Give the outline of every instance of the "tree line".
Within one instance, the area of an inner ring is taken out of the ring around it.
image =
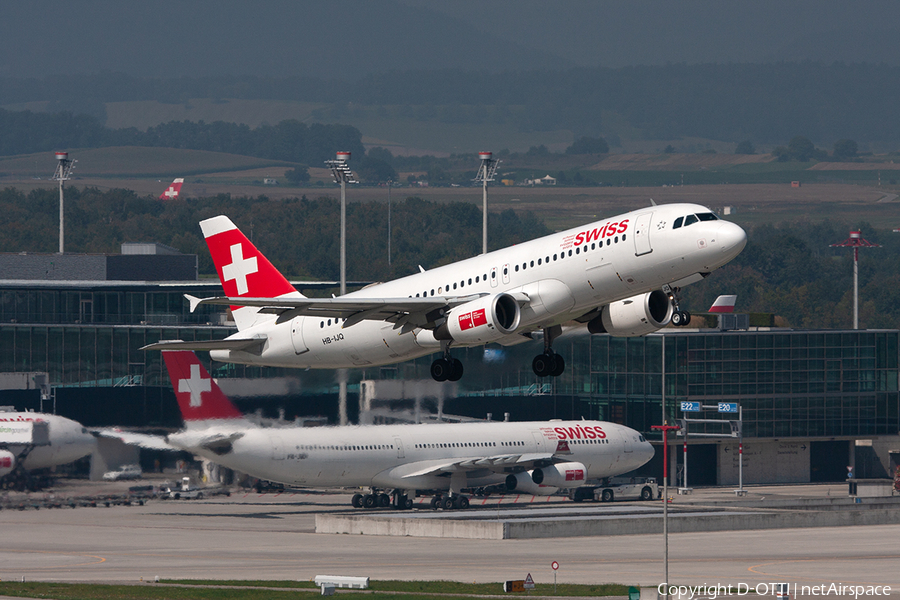
[[[357,111],[374,110],[384,118],[399,117],[451,123],[507,122],[527,131],[569,129],[577,135],[604,135],[603,113],[614,113],[645,139],[673,139],[695,137],[735,142],[749,140],[756,144],[775,144],[798,132],[817,143],[830,145],[840,139],[900,144],[900,123],[895,118],[895,100],[900,94],[900,68],[887,65],[803,62],[799,63],[670,65],[611,68],[573,68],[569,70],[495,73],[454,69],[386,73],[350,81],[303,77],[278,78],[235,76],[164,79],[140,78],[114,73],[41,79],[0,78],[0,104],[53,100],[50,109],[90,114],[103,123],[106,102],[146,100],[185,104],[192,98],[232,98],[314,102],[329,104],[317,117],[322,120],[348,122]]]
[[[143,131],[134,128],[112,129],[104,127],[96,117],[69,112],[51,113],[24,111],[11,111],[0,109],[0,156],[32,153],[64,148],[92,148],[118,146],[138,146],[204,150],[309,164],[320,164],[325,160],[334,158],[335,149],[347,150],[359,156],[365,155],[360,132],[355,127],[336,124],[307,124],[294,120],[285,120],[276,125],[262,125],[253,129],[246,125],[219,121],[211,123],[183,121],[161,124]]]

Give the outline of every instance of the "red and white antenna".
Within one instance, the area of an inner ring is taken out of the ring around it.
[[[860,231],[851,231],[848,239],[840,243],[829,245],[832,247],[849,247],[853,248],[853,283],[854,289],[853,312],[853,329],[858,329],[858,250],[862,247],[880,247],[880,245],[872,243],[861,237]]]

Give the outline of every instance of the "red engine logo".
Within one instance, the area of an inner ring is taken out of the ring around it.
[[[482,309],[459,315],[458,319],[460,330],[466,330],[486,324],[487,322],[485,309]]]
[[[580,469],[567,469],[566,472],[566,481],[579,481],[584,480],[584,471]]]

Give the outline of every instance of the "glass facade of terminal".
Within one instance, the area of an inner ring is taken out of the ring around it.
[[[465,364],[465,375],[459,383],[458,396],[484,398],[483,412],[491,411],[490,398],[542,397],[560,408],[554,416],[596,418],[623,423],[644,432],[661,422],[663,390],[669,419],[684,417],[679,408],[682,401],[698,401],[705,405],[737,401],[743,409],[744,437],[815,437],[895,435],[900,431],[900,331],[679,331],[669,329],[666,333],[637,338],[579,335],[561,337],[553,346],[567,361],[562,377],[539,380],[531,371],[531,359],[543,349],[540,340],[508,348],[490,347],[451,350]],[[224,326],[68,325],[7,323],[0,325],[0,372],[47,371],[53,386],[112,387],[119,385],[169,386],[159,352],[140,351],[141,346],[163,339],[207,340],[224,338],[236,330]],[[215,376],[257,377],[288,376],[300,378],[303,389],[331,394],[335,379],[329,371],[256,368],[216,364]],[[388,378],[429,379],[430,356],[397,365],[351,371],[351,380]],[[720,425],[692,426],[690,431],[722,432]],[[209,355],[200,352],[205,363]]]

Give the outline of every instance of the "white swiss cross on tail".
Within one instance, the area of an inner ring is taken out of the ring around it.
[[[232,314],[240,331],[259,323],[262,319],[272,319],[274,315],[260,314],[258,308],[239,305],[238,297],[262,298],[303,297],[227,217],[219,216],[202,221],[200,225],[202,230],[226,296],[233,299]]]
[[[183,178],[176,178],[173,182],[159,197],[160,200],[168,200],[177,199],[179,196],[180,190],[183,184]]]
[[[256,256],[244,258],[241,244],[239,243],[230,246],[231,263],[222,267],[222,279],[223,283],[227,281],[236,281],[238,295],[245,295],[248,291],[247,276],[258,272],[258,264]]]
[[[178,381],[178,391],[182,393],[186,392],[190,394],[190,401],[189,405],[192,407],[198,407],[202,406],[202,393],[211,391],[211,377],[204,378],[201,374],[201,366],[198,364],[191,364],[190,369],[191,374],[189,379],[182,379]]]

